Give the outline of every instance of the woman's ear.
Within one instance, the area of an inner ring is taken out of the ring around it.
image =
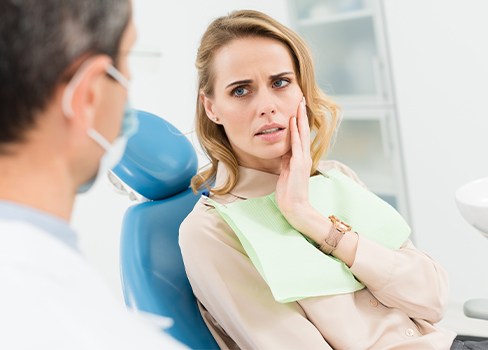
[[[206,112],[207,117],[213,122],[220,125],[221,124],[217,115],[215,112],[215,107],[214,103],[211,98],[208,97],[202,92],[201,91],[199,97],[204,108]]]

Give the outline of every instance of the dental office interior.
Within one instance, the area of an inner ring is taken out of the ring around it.
[[[266,13],[300,33],[310,46],[314,56],[317,80],[322,88],[342,106],[343,119],[328,158],[339,160],[354,169],[369,188],[396,208],[411,226],[413,243],[443,265],[449,274],[450,294],[448,309],[440,324],[461,334],[488,337],[488,320],[465,316],[463,306],[467,300],[488,298],[488,239],[465,219],[456,200],[456,193],[463,185],[488,176],[488,163],[485,158],[488,147],[487,88],[488,74],[488,47],[486,43],[488,3],[483,0],[279,0],[268,1],[252,0],[161,1],[157,0],[134,0],[134,16],[138,32],[138,39],[131,59],[131,81],[130,96],[132,107],[159,115],[184,133],[197,151],[199,167],[208,162],[198,146],[193,124],[196,93],[196,72],[194,62],[200,38],[210,21],[235,9],[255,9]],[[80,234],[80,244],[87,258],[103,275],[123,303],[120,277],[119,248],[122,220],[125,210],[136,203],[115,191],[107,179],[98,182],[93,191],[78,196],[73,217],[73,226]],[[486,186],[470,193],[475,196],[488,193]],[[481,215],[488,219],[487,203]]]

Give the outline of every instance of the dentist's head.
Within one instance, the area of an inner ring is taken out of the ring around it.
[[[52,198],[65,199],[71,203],[76,193],[89,187],[99,170],[110,168],[117,163],[123,153],[127,138],[134,129],[133,115],[127,106],[129,75],[127,56],[135,40],[135,33],[130,0],[5,0],[0,5],[0,166],[3,170],[0,176],[0,198],[19,201],[55,212],[59,216],[68,217],[72,207],[55,209]]]

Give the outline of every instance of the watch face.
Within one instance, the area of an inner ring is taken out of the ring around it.
[[[349,230],[350,230],[350,226],[342,222],[338,222],[337,225],[337,230],[344,234],[346,232]]]
[[[336,230],[343,234],[350,230],[351,230],[351,226],[343,222],[336,217],[332,215],[328,217],[332,222]]]

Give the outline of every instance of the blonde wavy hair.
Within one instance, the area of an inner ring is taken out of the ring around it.
[[[215,53],[222,47],[239,38],[254,37],[261,37],[274,39],[284,44],[289,50],[293,59],[298,83],[307,102],[307,112],[312,135],[311,150],[312,164],[311,175],[316,173],[319,161],[328,149],[338,123],[339,107],[321,91],[315,79],[311,53],[303,40],[294,32],[274,19],[263,13],[251,10],[239,10],[222,17],[218,18],[211,23],[202,37],[195,64],[198,72],[198,86],[199,92],[196,103],[196,133],[199,141],[204,151],[210,160],[210,164],[192,178],[191,187],[195,192],[203,188],[210,188],[215,180],[218,162],[222,162],[226,166],[229,175],[226,182],[220,187],[211,189],[214,194],[221,195],[229,193],[234,187],[238,180],[238,162],[223,127],[213,122],[208,118],[200,96],[201,93],[209,97],[213,96],[215,73],[213,63]]]

